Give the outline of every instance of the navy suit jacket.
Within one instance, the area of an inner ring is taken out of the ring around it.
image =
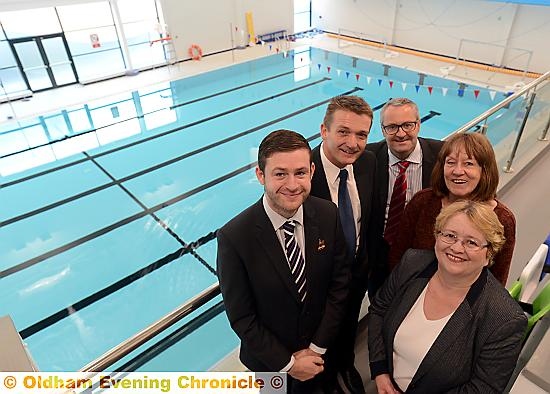
[[[359,242],[355,260],[352,265],[352,275],[355,282],[366,289],[366,286],[369,270],[367,248],[367,241],[373,203],[374,184],[376,169],[376,161],[375,156],[371,152],[365,151],[356,161],[353,165],[353,172],[359,196],[361,209],[361,223],[359,237]],[[315,165],[315,170],[312,181],[311,195],[331,201],[331,196],[320,154],[321,144],[312,150],[312,160]]]
[[[526,326],[527,320],[520,306],[485,267],[479,277],[472,285],[464,300],[453,314],[437,338],[420,364],[406,392],[413,393],[502,393],[515,367]],[[393,374],[393,344],[396,332],[432,276],[437,271],[437,262],[433,251],[409,249],[370,304],[368,315],[368,341],[371,372],[372,377],[385,373]]]
[[[366,150],[371,152],[375,155],[377,164],[376,166],[375,187],[373,201],[373,209],[368,242],[369,256],[371,263],[371,270],[373,274],[374,288],[376,289],[381,286],[389,271],[388,262],[388,258],[389,246],[383,237],[386,206],[388,197],[389,179],[389,172],[388,168],[389,164],[388,146],[385,140],[374,143],[367,144]],[[418,140],[422,150],[422,189],[430,187],[431,183],[431,174],[440,150],[444,141],[419,137]]]
[[[287,365],[293,353],[308,347],[310,343],[327,349],[336,335],[343,315],[348,291],[350,275],[344,235],[338,218],[336,206],[330,202],[310,196],[303,204],[304,212],[305,253],[307,294],[305,302],[301,304],[282,246],[260,200],[234,218],[217,232],[218,245],[217,264],[220,286],[229,322],[241,340],[240,359],[251,371],[279,371]]]

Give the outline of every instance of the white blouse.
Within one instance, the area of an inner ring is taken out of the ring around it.
[[[452,315],[452,313],[438,320],[431,320],[427,319],[424,313],[424,300],[428,285],[426,286],[405,318],[398,329],[395,336],[393,346],[393,364],[394,368],[393,375],[395,381],[402,391],[406,391],[420,364],[449,319]]]

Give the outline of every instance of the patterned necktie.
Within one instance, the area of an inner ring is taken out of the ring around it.
[[[356,230],[351,201],[347,186],[348,172],[346,169],[341,169],[339,176],[340,180],[338,190],[338,207],[340,219],[345,237],[348,251],[351,256],[355,256],[356,244]]]
[[[384,238],[388,243],[391,246],[395,240],[403,214],[406,201],[407,182],[406,175],[406,170],[411,162],[405,161],[401,161],[397,163],[399,171],[392,192],[386,225],[384,234]]]
[[[296,224],[292,219],[284,223],[282,227],[285,238],[285,250],[286,254],[293,278],[296,284],[301,302],[304,302],[307,293],[306,286],[306,282],[305,263],[299,246],[295,236],[294,231]]]

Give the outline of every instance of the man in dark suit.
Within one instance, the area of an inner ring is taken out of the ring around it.
[[[376,155],[377,167],[375,182],[374,203],[369,244],[369,258],[372,263],[368,292],[371,299],[389,274],[388,262],[388,252],[392,242],[393,235],[399,224],[400,215],[404,208],[403,204],[392,221],[394,230],[391,234],[386,227],[394,188],[396,181],[399,176],[399,163],[408,162],[404,175],[406,179],[406,192],[405,205],[411,199],[413,195],[422,189],[430,186],[431,173],[438,154],[443,144],[442,141],[418,137],[420,129],[420,117],[417,105],[408,98],[395,98],[388,101],[381,110],[381,126],[385,139],[379,142],[367,144],[366,149]]]
[[[367,233],[372,204],[376,160],[372,152],[365,152],[365,148],[372,123],[373,111],[363,98],[356,96],[337,96],[330,100],[321,128],[322,143],[313,150],[313,160],[316,170],[313,176],[311,194],[324,199],[332,201],[339,207],[341,221],[346,234],[350,234],[347,238],[350,254],[354,256],[352,264],[352,281],[350,285],[350,296],[346,314],[335,346],[329,352],[327,363],[327,373],[339,373],[343,384],[353,393],[364,393],[362,380],[354,365],[354,347],[361,305],[367,289],[368,277],[367,250]],[[351,204],[350,221],[350,230],[346,232],[346,213],[342,211],[346,206],[345,193],[346,189]],[[343,173],[345,177],[345,184],[341,182]]]
[[[278,130],[268,135],[260,144],[256,172],[258,180],[264,187],[264,197],[222,227],[217,233],[218,243],[217,263],[220,286],[230,324],[241,340],[240,359],[251,371],[280,371],[289,373],[289,393],[309,393],[324,392],[321,384],[324,361],[322,357],[335,337],[344,314],[349,284],[349,261],[344,237],[335,204],[309,196],[312,176],[315,166],[311,162],[311,149],[302,135],[288,130]]]

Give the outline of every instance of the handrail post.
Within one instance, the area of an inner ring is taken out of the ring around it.
[[[538,139],[540,141],[548,141],[548,139],[547,134],[550,127],[550,111],[549,113],[548,120],[545,126],[541,135]]]
[[[522,123],[518,132],[518,135],[515,141],[510,157],[507,162],[505,169],[504,167],[504,172],[509,173],[513,171],[511,167],[513,160],[515,157],[519,144],[521,138],[531,110],[533,104],[536,96],[535,88],[533,91],[530,95],[529,102],[526,108],[526,110],[523,118]]]

